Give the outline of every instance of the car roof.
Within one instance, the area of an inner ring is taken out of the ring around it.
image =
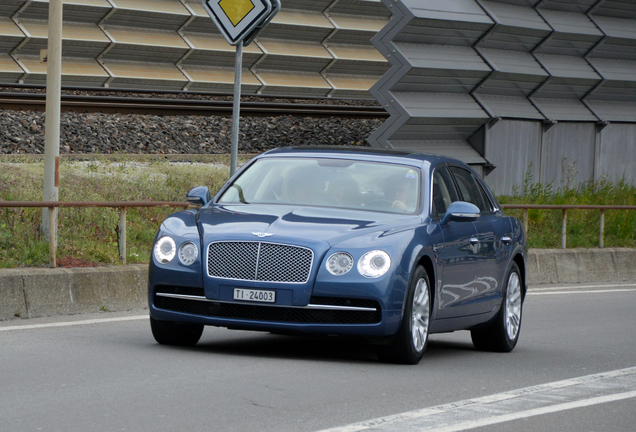
[[[445,162],[456,163],[462,165],[466,165],[462,162],[453,158],[438,155],[389,149],[380,149],[371,147],[353,146],[317,146],[282,147],[266,152],[261,156],[299,156],[340,157],[345,156],[362,157],[366,160],[375,161],[388,161],[387,159],[394,161],[398,160],[416,165],[420,165],[424,162],[428,162],[434,165]]]

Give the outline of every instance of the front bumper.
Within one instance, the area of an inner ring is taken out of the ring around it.
[[[212,300],[206,298],[202,288],[184,287],[169,285],[156,285],[149,291],[149,304],[151,316],[158,320],[185,322],[238,329],[268,331],[280,331],[368,336],[390,336],[396,332],[401,318],[401,311],[383,310],[379,302],[369,299],[312,296],[310,302],[305,306],[299,306]]]

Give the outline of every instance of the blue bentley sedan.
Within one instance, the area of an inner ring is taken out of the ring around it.
[[[212,198],[207,187],[197,187],[188,192],[188,201],[198,208],[177,212],[163,222],[156,237],[149,269],[149,305],[152,334],[158,343],[170,345],[195,345],[206,325],[239,329],[288,333],[354,335],[375,343],[380,360],[416,365],[424,354],[429,334],[469,329],[476,349],[509,353],[518,342],[525,291],[525,233],[519,220],[505,215],[485,183],[466,165],[454,159],[439,156],[364,148],[328,147],[277,148],[254,158],[235,174]]]

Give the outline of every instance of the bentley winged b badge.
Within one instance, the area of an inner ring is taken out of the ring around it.
[[[252,234],[260,238],[269,237],[274,235],[270,233],[254,232]]]

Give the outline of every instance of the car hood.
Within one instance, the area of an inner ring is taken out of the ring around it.
[[[273,242],[310,245],[319,243],[333,245],[348,239],[376,232],[381,234],[419,224],[420,220],[419,216],[382,213],[318,207],[301,207],[278,205],[251,205],[215,205],[202,209],[199,214],[199,226],[206,244],[212,241],[232,240],[253,241],[261,239]]]

